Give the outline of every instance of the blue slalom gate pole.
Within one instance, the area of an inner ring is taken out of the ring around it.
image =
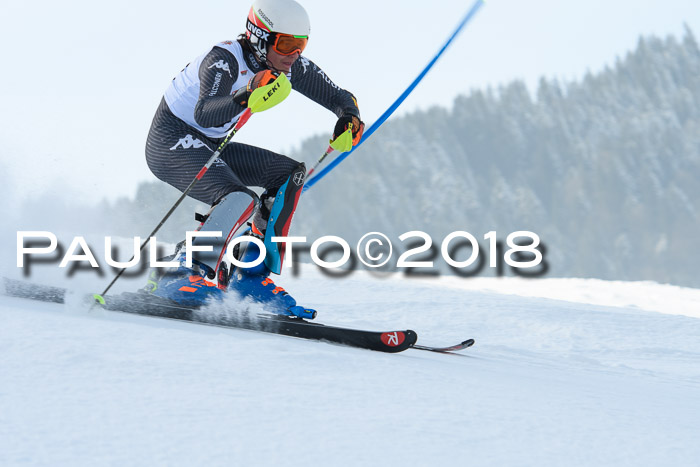
[[[303,188],[304,192],[313,186],[346,158],[375,132],[396,110],[422,80],[449,46],[455,38],[483,5],[486,0],[476,0],[454,31],[438,52],[408,87],[384,113],[365,131],[361,140],[358,144],[349,151],[341,154],[332,161],[322,170],[309,180],[308,180]]]

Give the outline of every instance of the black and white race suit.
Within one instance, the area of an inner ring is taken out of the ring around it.
[[[255,74],[267,68],[258,62],[244,39],[221,42],[186,66],[171,82],[155,114],[146,143],[146,158],[149,167],[156,177],[183,191],[200,171],[245,108],[234,102],[233,95],[239,88],[244,87]],[[249,186],[261,187],[274,194],[299,163],[287,157],[262,148],[230,141],[218,158],[190,193],[193,198],[211,205],[229,193],[236,191],[250,192]],[[331,111],[339,117],[346,114],[359,116],[359,110],[351,93],[336,86],[318,66],[304,56],[299,56],[288,74],[292,88]]]

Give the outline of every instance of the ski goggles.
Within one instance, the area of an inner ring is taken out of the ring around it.
[[[302,53],[306,46],[308,41],[308,36],[298,36],[276,33],[278,34],[274,34],[274,38],[271,44],[273,50],[278,54],[287,56],[292,55],[297,52]]]

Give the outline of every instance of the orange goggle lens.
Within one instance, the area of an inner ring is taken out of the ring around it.
[[[282,55],[291,55],[297,52],[302,53],[308,43],[308,37],[297,37],[290,35],[278,34],[272,46],[275,52]]]

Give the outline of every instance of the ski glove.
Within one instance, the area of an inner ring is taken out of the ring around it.
[[[255,74],[247,84],[247,85],[237,90],[233,95],[234,102],[243,107],[247,107],[248,101],[253,91],[258,88],[272,83],[279,76],[279,72],[274,72],[270,70],[264,70]]]
[[[352,122],[352,137],[353,135],[352,145],[356,146],[359,142],[362,136],[364,128],[364,124],[357,115],[345,114],[339,118],[335,126],[332,139],[334,140],[348,129],[348,125]]]

